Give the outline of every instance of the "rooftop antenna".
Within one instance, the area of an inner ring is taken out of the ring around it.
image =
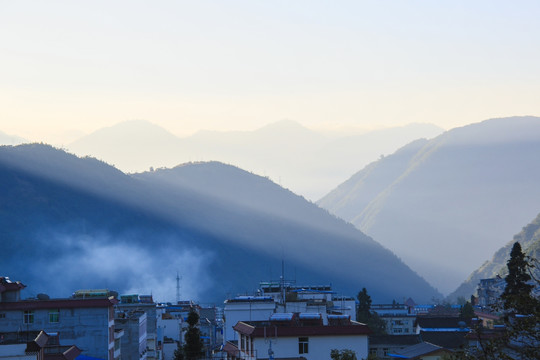
[[[285,286],[284,267],[284,261],[282,258],[282,268],[281,283],[282,297],[282,301],[286,312],[286,301]]]
[[[177,271],[176,282],[176,301],[178,305],[180,301],[180,281],[182,277],[180,276],[179,275]]]

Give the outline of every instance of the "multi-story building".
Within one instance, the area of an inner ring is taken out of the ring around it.
[[[479,283],[477,288],[478,300],[478,306],[490,310],[492,306],[496,305],[505,289],[506,283],[504,279],[498,276],[494,278],[481,279]]]
[[[407,335],[414,334],[414,328],[416,316],[412,307],[405,304],[394,303],[392,304],[375,304],[371,306],[371,310],[377,313],[381,319],[385,321],[386,325],[386,332],[391,335]]]
[[[130,359],[141,359],[156,360],[161,358],[161,347],[158,340],[157,319],[157,305],[154,303],[151,295],[140,295],[135,294],[120,296],[120,301],[116,306],[115,323],[116,327],[124,331],[124,337],[122,340],[122,352]]]
[[[336,296],[330,285],[298,286],[292,281],[283,281],[261,282],[256,296],[239,296],[225,301],[224,315],[226,324],[225,331],[225,340],[229,341],[236,340],[236,332],[232,329],[238,321],[261,321],[266,320],[274,313],[317,313],[322,315],[323,323],[328,324],[328,314],[346,315],[355,319],[356,306],[354,298],[342,296]]]
[[[344,315],[331,315],[328,319],[329,323],[325,325],[322,320],[322,314],[275,313],[268,321],[240,321],[233,328],[238,334],[238,344],[228,343],[225,349],[228,359],[236,359],[249,360],[275,358],[292,359],[304,358],[308,360],[328,359],[332,350],[353,350],[359,359],[368,357],[368,339],[369,329],[366,325],[351,321],[349,317]]]
[[[119,359],[121,349],[115,350],[114,306],[118,301],[113,297],[108,297],[109,291],[80,291],[75,293],[73,297],[62,299],[51,299],[45,295],[40,295],[37,299],[21,300],[20,292],[26,286],[19,282],[12,282],[3,276],[0,280],[0,333],[21,332],[38,332],[42,330],[49,334],[49,344],[53,345],[68,346],[76,345],[84,355],[110,360]]]
[[[236,331],[232,328],[240,321],[258,321],[268,319],[276,310],[277,306],[275,300],[269,296],[239,296],[233,299],[226,300],[224,310],[226,326],[225,329],[225,340],[229,341],[238,340]]]

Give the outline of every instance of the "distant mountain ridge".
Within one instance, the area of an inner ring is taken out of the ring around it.
[[[13,135],[9,135],[1,131],[0,132],[0,145],[18,145],[27,142],[24,138],[17,136]]]
[[[60,297],[79,288],[106,287],[123,292],[151,292],[157,298],[173,299],[176,271],[183,275],[182,289],[184,296],[208,302],[223,301],[225,297],[250,292],[260,281],[278,277],[281,261],[285,261],[288,278],[293,271],[302,283],[332,283],[336,290],[353,296],[359,288],[366,287],[374,298],[384,301],[414,294],[416,300],[425,301],[441,295],[389,251],[350,225],[267,179],[221,163],[196,163],[139,174],[128,175],[94,158],[80,158],[46,145],[30,144],[14,147],[8,146],[0,147],[0,241],[5,255],[2,266],[3,275],[22,281],[34,292],[48,292]]]
[[[139,172],[162,167],[170,168],[183,163],[201,161],[218,161],[236,166],[270,178],[295,192],[312,199],[316,199],[360,168],[382,155],[391,153],[399,147],[419,138],[432,138],[444,130],[431,124],[411,124],[404,126],[345,136],[330,136],[324,133],[311,130],[292,120],[283,120],[252,131],[233,131],[229,132],[201,131],[189,137],[178,138],[162,128],[145,121],[129,121],[96,131],[68,145],[69,150],[81,156],[88,155],[104,160],[127,172]]]
[[[417,141],[369,165],[320,200],[318,204],[353,224],[404,259],[412,268],[444,292],[452,292],[466,276],[507,241],[517,228],[536,213],[540,196],[540,168],[534,166],[540,153],[540,117],[515,117],[489,120],[448,131],[430,141]]]

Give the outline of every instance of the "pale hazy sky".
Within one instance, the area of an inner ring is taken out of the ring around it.
[[[291,119],[310,127],[334,127],[345,125],[369,127],[430,121],[446,129],[494,117],[518,115],[540,115],[540,1],[383,1],[254,0],[238,1],[95,1],[26,1],[0,0],[0,130],[32,140],[67,141],[76,133],[85,133],[126,120],[144,119],[160,125],[178,135],[188,134],[199,129],[250,130],[278,120]]]

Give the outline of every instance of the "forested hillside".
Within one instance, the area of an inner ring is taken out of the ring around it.
[[[23,281],[33,293],[48,292],[54,296],[65,295],[79,288],[109,288],[124,292],[152,292],[156,298],[165,297],[173,300],[177,270],[182,276],[182,295],[205,301],[221,302],[224,297],[249,292],[262,280],[277,279],[281,272],[281,260],[285,261],[286,277],[297,279],[299,283],[332,283],[337,291],[353,296],[362,286],[368,288],[373,297],[382,301],[413,294],[419,299],[428,300],[439,294],[388,250],[350,225],[267,179],[221,163],[198,163],[142,174],[128,175],[100,161],[90,158],[79,158],[45,144],[0,147],[1,242],[4,256],[2,264],[3,275]]]

